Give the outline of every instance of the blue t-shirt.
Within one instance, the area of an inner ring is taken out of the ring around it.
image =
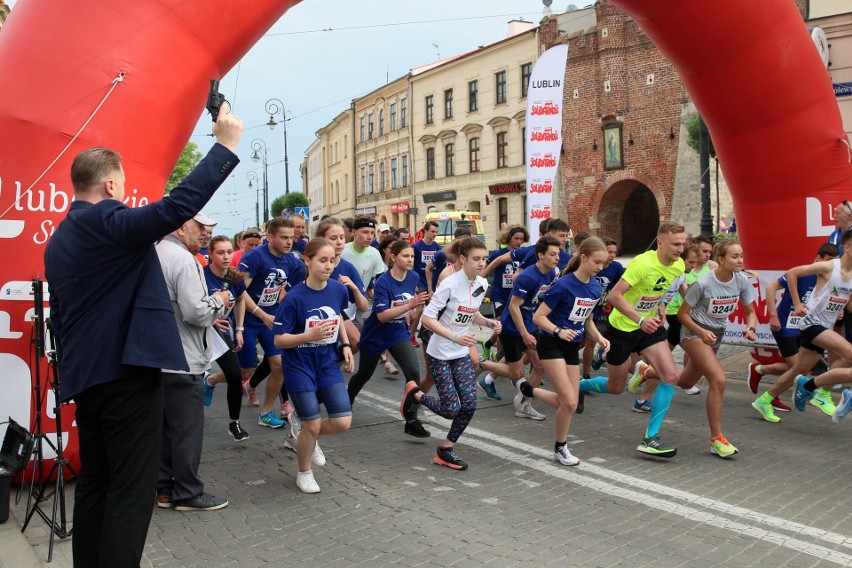
[[[538,306],[541,296],[555,280],[558,274],[556,270],[551,270],[544,274],[539,271],[537,266],[523,271],[515,280],[511,295],[525,299],[520,308],[527,332],[533,334],[537,329],[531,320]],[[503,328],[503,333],[515,336],[520,336],[520,332],[516,326],[508,306],[502,313],[500,318]]]
[[[579,332],[577,336],[572,342],[581,342],[585,337],[585,322],[592,313],[601,296],[601,286],[597,279],[591,277],[589,283],[584,283],[577,279],[576,275],[572,272],[558,279],[541,297],[540,301],[548,306],[552,310],[547,319],[558,327],[569,329]],[[542,329],[543,334],[552,335]]]
[[[246,290],[260,309],[272,316],[277,312],[281,285],[285,285],[286,291],[305,280],[305,263],[292,253],[288,253],[278,257],[270,253],[268,245],[261,245],[247,252],[242,258],[240,264],[240,270],[248,274],[252,281]],[[247,310],[245,321],[246,325],[263,326],[263,322]]]
[[[298,238],[300,239],[295,240],[292,246],[291,251],[295,251],[303,255],[304,253],[305,247],[308,241],[309,240],[302,238]]]
[[[786,275],[782,275],[777,281],[783,286],[783,295],[781,300],[776,307],[781,327],[777,333],[782,336],[787,337],[798,337],[801,332],[800,326],[803,316],[792,316],[793,308],[792,301],[788,286]],[[817,282],[817,275],[807,275],[797,279],[798,290],[802,303],[806,305]]]
[[[438,283],[438,279],[441,273],[446,267],[448,260],[445,251],[442,249],[435,253],[432,262],[433,266],[432,277],[432,290],[434,293],[437,289]],[[424,274],[424,283],[425,281],[425,272]]]
[[[282,359],[286,389],[291,392],[302,392],[315,391],[344,380],[338,366],[339,358],[337,348],[340,318],[348,302],[347,288],[341,283],[329,280],[324,290],[314,290],[302,282],[289,291],[282,301],[273,325],[274,335],[305,333],[306,327],[330,320],[338,322],[333,336],[314,342],[305,343],[293,348],[283,350]]]
[[[414,243],[413,247],[414,251],[414,270],[419,277],[417,287],[425,291],[427,287],[425,268],[428,262],[432,262],[436,254],[442,250],[442,246],[438,243],[434,241],[431,245],[427,245],[423,239]]]
[[[203,267],[204,276],[208,289],[208,293],[212,295],[223,290],[224,278],[217,277],[208,266]],[[228,289],[231,293],[231,298],[233,302],[242,295],[246,288],[244,280],[240,280],[235,283],[229,284]],[[229,309],[227,316],[232,327],[235,327],[235,318],[233,309]],[[218,327],[214,328],[218,331]]]
[[[536,264],[537,260],[537,256],[533,246],[531,246],[524,256],[519,267],[524,270]],[[571,259],[572,255],[563,250],[559,250],[559,255],[558,270],[561,272]]]
[[[363,325],[358,348],[367,355],[378,355],[397,343],[410,341],[409,331],[405,318],[405,314],[384,323],[378,320],[378,314],[392,308],[408,302],[413,298],[418,282],[418,276],[413,270],[406,273],[405,279],[401,282],[396,280],[389,270],[382,274],[375,283],[372,313]]]
[[[338,281],[337,280],[339,276],[346,276],[355,283],[362,295],[366,296],[367,292],[364,288],[359,272],[350,262],[340,257],[339,263],[334,269],[330,277],[330,280]],[[355,293],[346,287],[348,294],[349,305],[355,305]],[[351,318],[354,313],[348,317]]]
[[[498,264],[492,269],[493,279],[492,284],[489,290],[489,297],[493,303],[507,305],[514,285],[514,280],[513,276],[520,264],[520,260],[511,260],[507,262]],[[501,248],[491,252],[487,261],[489,265],[497,258],[505,254],[507,251]],[[512,253],[520,249],[515,249]]]
[[[615,285],[621,278],[625,270],[623,266],[617,261],[613,261],[609,266],[601,270],[594,278],[598,281],[601,286],[601,293],[600,300],[594,311],[594,320],[606,319],[611,311],[612,307],[606,303],[609,292],[613,289]]]

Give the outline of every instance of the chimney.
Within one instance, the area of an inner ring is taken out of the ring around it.
[[[526,21],[522,19],[516,19],[508,22],[508,28],[507,37],[511,37],[527,31],[534,28],[535,24],[531,22]]]

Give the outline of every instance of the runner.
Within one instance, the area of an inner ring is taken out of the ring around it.
[[[489,289],[489,298],[493,307],[495,317],[499,318],[509,301],[514,283],[514,275],[520,265],[520,261],[510,261],[491,268],[495,273],[492,284]],[[488,268],[497,258],[508,252],[520,249],[525,241],[529,241],[529,234],[525,228],[514,225],[501,234],[498,244],[505,245],[491,252],[487,264]],[[491,359],[491,349],[500,338],[495,334],[482,343],[483,359]]]
[[[466,237],[456,244],[458,254],[462,262],[462,269],[443,281],[424,311],[422,323],[435,334],[428,346],[429,360],[439,398],[423,393],[414,381],[407,382],[400,410],[406,420],[413,419],[418,404],[422,404],[434,412],[453,421],[446,439],[438,448],[434,463],[458,470],[465,470],[469,466],[454,452],[454,446],[471,420],[476,409],[476,392],[474,368],[471,361],[469,348],[477,344],[476,336],[469,331],[469,324],[487,326],[499,333],[501,328],[500,320],[490,320],[481,315],[478,310],[487,290],[487,281],[481,275],[488,254],[484,243],[475,237]]]
[[[516,384],[519,390],[527,399],[537,398],[556,409],[554,459],[564,465],[572,466],[581,463],[566,446],[572,416],[578,407],[580,374],[579,361],[579,350],[587,336],[602,346],[606,353],[609,349],[609,342],[601,336],[593,321],[593,312],[601,297],[601,286],[594,276],[601,271],[608,258],[607,248],[602,240],[591,236],[583,241],[562,276],[541,295],[540,304],[532,319],[541,333],[536,347],[543,366],[556,392],[535,388],[528,382],[522,379]],[[526,270],[521,278],[534,271]]]
[[[428,221],[424,223],[422,230],[423,234],[422,239],[414,243],[414,270],[418,278],[416,293],[418,294],[429,291],[429,286],[427,285],[425,269],[428,263],[432,261],[436,253],[441,250],[441,245],[435,241],[438,233],[439,226],[437,222],[433,221]],[[411,321],[410,326],[410,336],[413,347],[419,347],[416,337],[416,333],[419,326],[423,310],[423,306],[418,306],[411,311],[410,316]]]
[[[666,332],[658,313],[658,304],[675,279],[684,273],[684,263],[680,256],[685,246],[686,238],[684,226],[673,223],[664,223],[658,229],[657,250],[648,251],[635,257],[609,295],[609,302],[614,308],[609,319],[609,327],[605,336],[611,345],[607,358],[609,377],[597,377],[580,381],[580,393],[589,392],[620,394],[625,389],[630,353],[637,352],[652,364],[660,376],[662,381],[652,403],[652,411],[647,429],[637,451],[657,457],[673,457],[677,450],[663,443],[659,436],[659,431],[671,401],[679,376],[671,352],[665,344]]]
[[[594,276],[601,286],[601,293],[600,302],[596,305],[593,315],[593,320],[599,332],[603,334],[606,328],[609,315],[612,309],[606,300],[610,291],[620,279],[624,272],[623,264],[615,260],[618,252],[618,242],[608,237],[602,237],[607,253],[607,259],[602,269]],[[602,347],[595,351],[595,344],[589,336],[586,337],[582,357],[583,379],[590,378],[590,368],[598,371],[604,362],[603,351]]]

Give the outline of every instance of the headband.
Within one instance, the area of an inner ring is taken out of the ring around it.
[[[354,229],[357,230],[361,228],[370,228],[375,229],[376,225],[375,221],[371,220],[356,220],[354,224]]]
[[[509,236],[510,238],[516,234],[519,233],[525,233],[525,229],[521,227],[513,227],[509,232]]]

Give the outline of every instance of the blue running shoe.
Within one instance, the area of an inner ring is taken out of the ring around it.
[[[485,374],[479,380],[478,378],[477,384],[480,388],[485,394],[487,398],[494,400],[501,400],[502,397],[497,391],[494,383],[488,384],[485,380]]]
[[[839,424],[844,417],[852,410],[852,390],[846,389],[842,392],[840,401],[835,410],[832,416],[832,420],[835,424]]]
[[[591,368],[598,371],[605,362],[604,350],[602,346],[598,346],[595,351],[593,358],[591,362]]]
[[[207,407],[211,406],[212,402],[213,394],[215,387],[210,385],[208,381],[210,375],[209,371],[204,373],[203,382],[204,391],[203,394],[203,404]]]
[[[804,412],[809,401],[814,395],[814,391],[806,389],[804,385],[809,381],[808,377],[802,375],[798,375],[795,381],[795,387],[794,402],[796,407],[800,412]]]
[[[652,407],[650,401],[646,400],[641,401],[637,399],[634,403],[632,409],[633,412],[642,413],[646,413],[650,414]]]
[[[263,413],[259,415],[258,425],[274,428],[281,428],[287,423],[282,419],[276,415],[273,411],[268,411],[270,412]]]

